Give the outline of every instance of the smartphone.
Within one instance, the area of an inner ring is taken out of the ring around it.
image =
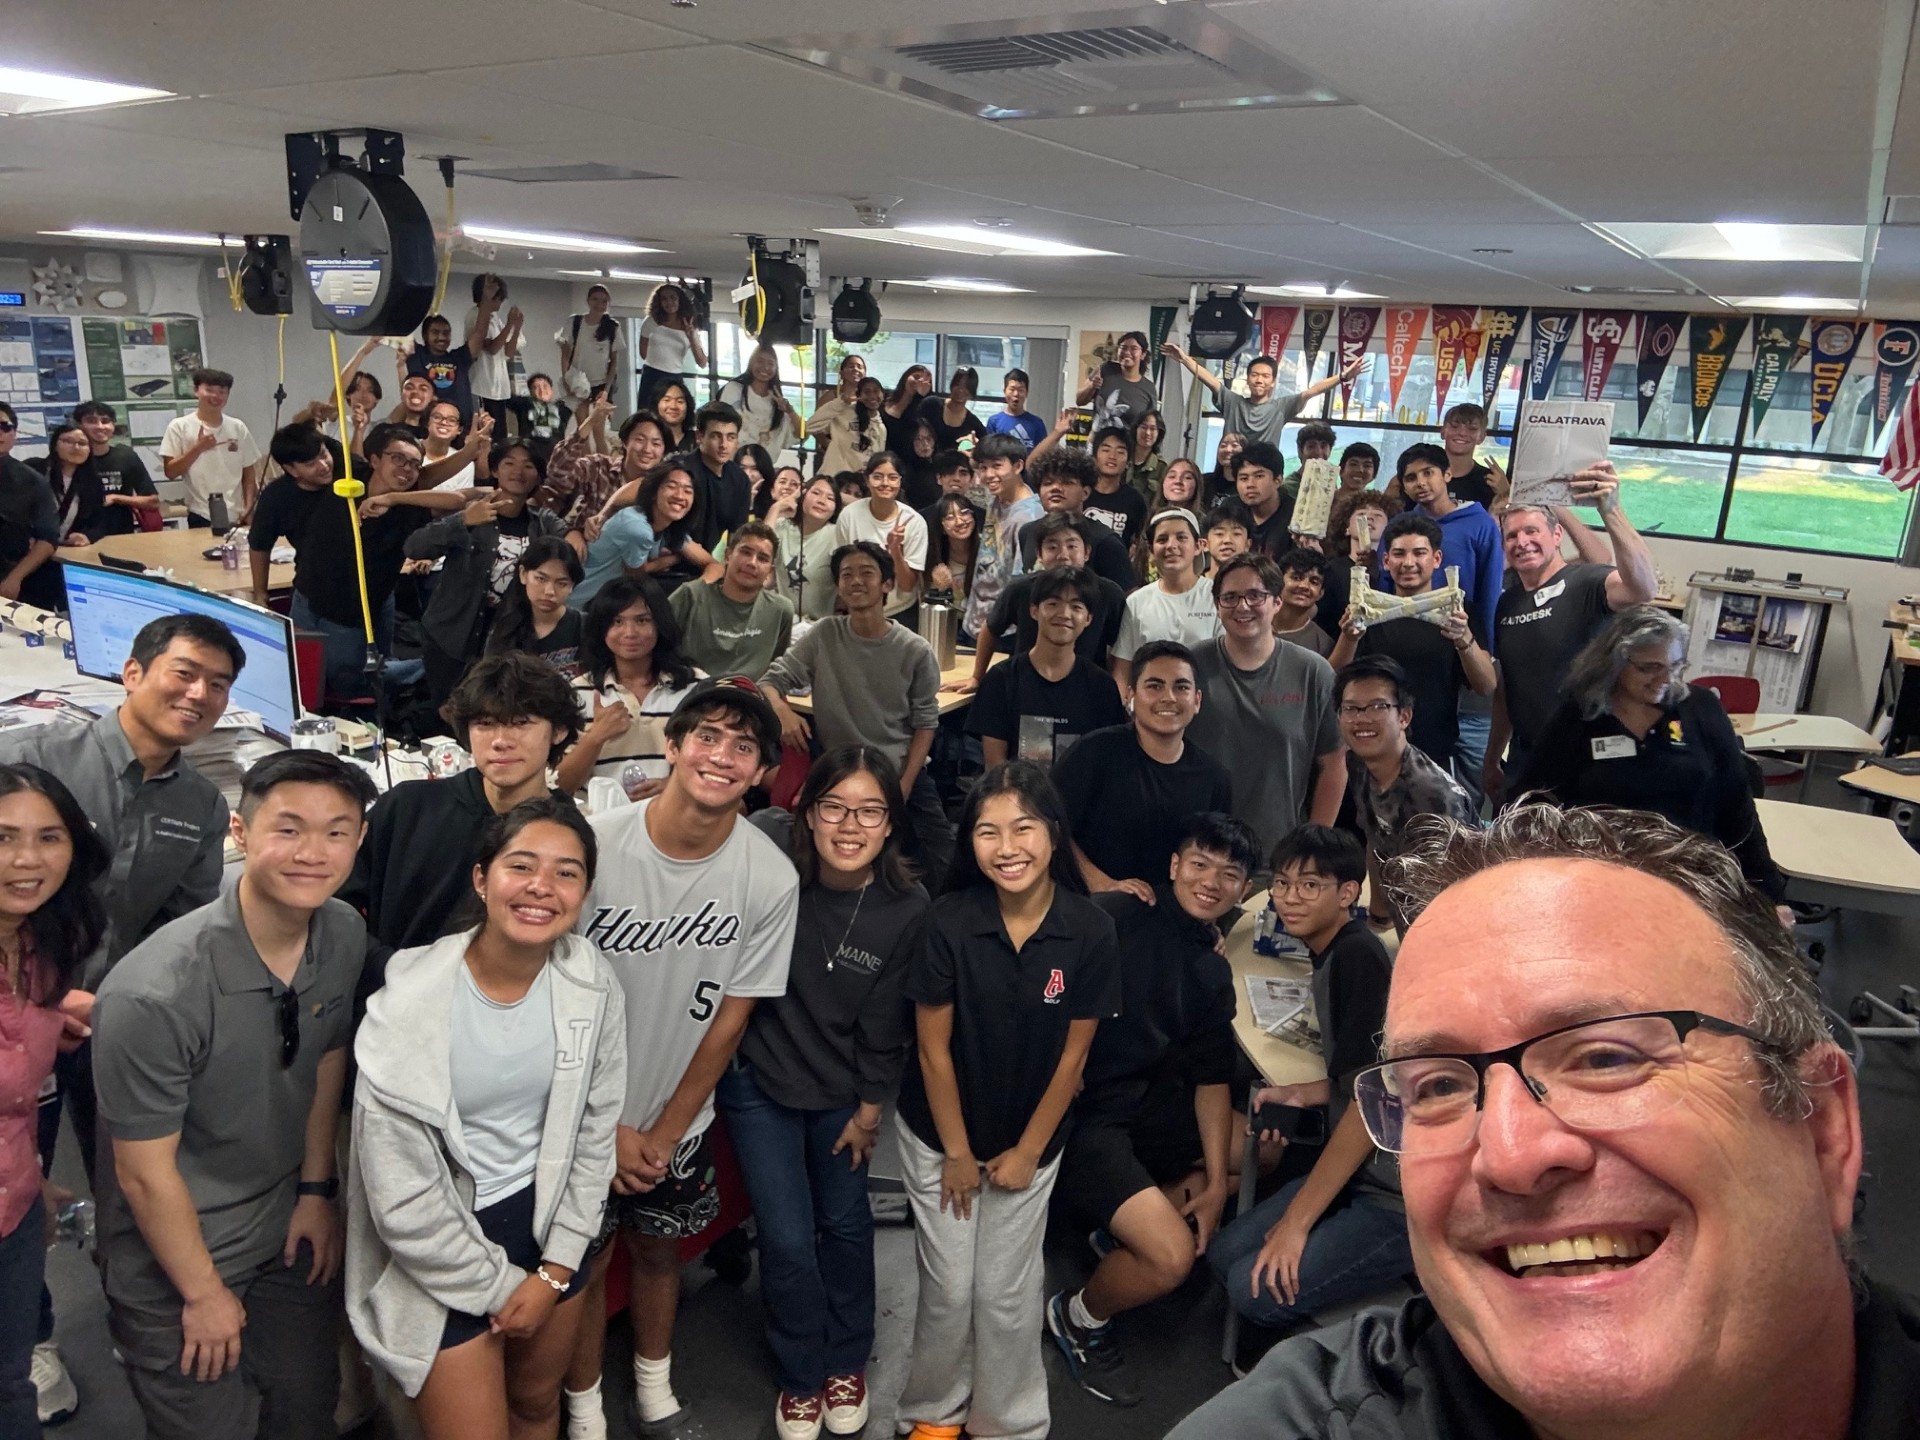
[[[1274,1103],[1257,1106],[1249,1120],[1255,1136],[1276,1133],[1295,1143],[1310,1144],[1324,1143],[1326,1136],[1326,1116],[1324,1108],[1290,1106]]]

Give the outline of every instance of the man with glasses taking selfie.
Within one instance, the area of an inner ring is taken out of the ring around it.
[[[1304,819],[1328,826],[1335,821],[1347,783],[1333,701],[1333,671],[1323,658],[1300,646],[1278,642],[1273,632],[1273,618],[1284,581],[1276,562],[1254,551],[1234,558],[1220,568],[1211,583],[1224,634],[1193,648],[1194,669],[1204,700],[1186,738],[1226,766],[1234,778],[1234,815],[1256,830],[1264,857]]]
[[[103,1146],[98,1171],[99,1255],[111,1333],[152,1440],[247,1440],[256,1435],[331,1440],[339,1377],[335,1344],[341,1304],[336,1284],[342,1253],[334,1143],[366,933],[359,915],[333,895],[350,871],[375,789],[363,771],[331,755],[295,749],[261,760],[244,775],[232,834],[244,857],[241,877],[219,899],[162,927],[119,962],[100,985],[93,1014],[93,1066]]]
[[[1920,1410],[1920,1307],[1865,1277],[1852,1257],[1854,1201],[1863,1159],[1856,1076],[1827,1031],[1812,978],[1790,937],[1720,844],[1646,813],[1521,804],[1481,831],[1438,825],[1391,872],[1413,921],[1394,964],[1380,1062],[1354,1076],[1354,1102],[1375,1144],[1398,1157],[1414,1262],[1425,1296],[1278,1346],[1249,1377],[1186,1419],[1170,1440],[1230,1437],[1684,1437],[1689,1440],[1914,1436]]]

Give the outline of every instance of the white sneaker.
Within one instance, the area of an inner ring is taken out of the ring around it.
[[[56,1344],[50,1340],[35,1345],[32,1352],[30,1374],[36,1392],[38,1420],[44,1425],[55,1424],[72,1416],[78,1409],[77,1389],[65,1366]]]
[[[836,1436],[858,1436],[865,1430],[869,1416],[869,1405],[864,1375],[859,1373],[828,1376],[825,1386],[825,1431]]]

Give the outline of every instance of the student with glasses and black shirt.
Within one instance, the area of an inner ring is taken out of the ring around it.
[[[242,876],[218,900],[161,928],[123,959],[99,986],[93,1014],[93,1067],[104,1139],[98,1175],[100,1261],[113,1340],[154,1440],[247,1440],[256,1435],[333,1440],[342,1235],[336,1208],[335,1137],[366,932],[360,917],[333,895],[351,869],[375,788],[362,770],[323,752],[285,751],[261,761],[244,774],[232,835],[243,856]]]

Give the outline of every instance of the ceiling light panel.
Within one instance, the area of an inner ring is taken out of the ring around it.
[[[46,236],[89,241],[134,244],[175,245],[214,248],[222,244],[216,235],[98,227],[75,227],[63,230],[46,230],[38,233]],[[237,250],[242,243],[235,237],[231,242]]]
[[[0,65],[0,115],[41,113],[82,108],[95,108],[160,99],[173,98],[173,92],[88,78]]]
[[[529,248],[611,254],[668,253],[659,247],[619,239],[487,225],[463,224],[460,228],[463,236],[490,243],[521,245]]]
[[[1586,225],[1587,229],[1630,253],[1658,260],[1701,260],[1755,263],[1860,263],[1865,247],[1865,226],[1851,225],[1776,224],[1741,220],[1711,223],[1606,222]]]
[[[889,286],[898,285],[942,291],[1006,294],[1019,293],[1032,293],[1029,289],[989,280],[954,277],[931,277],[924,279],[889,279],[882,282]]]
[[[976,226],[927,224],[891,227],[862,227],[820,228],[817,233],[983,257],[1057,258],[1109,256],[1119,252],[1018,235],[1007,231]]]

